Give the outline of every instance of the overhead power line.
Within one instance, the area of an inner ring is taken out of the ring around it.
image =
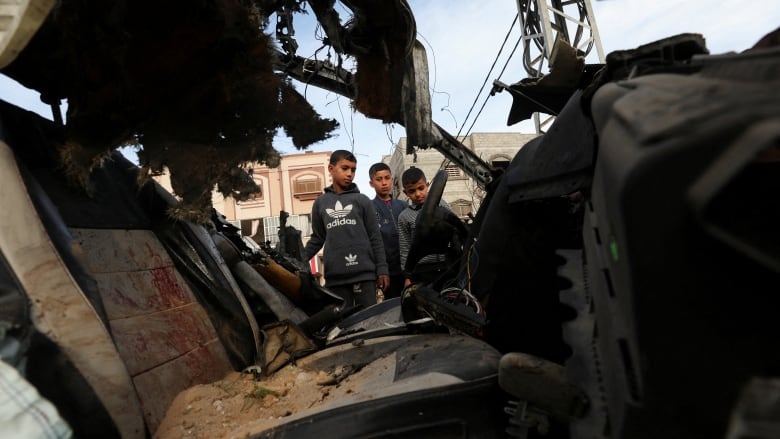
[[[470,108],[464,121],[461,125],[461,127],[455,137],[456,139],[459,137],[463,127],[466,123],[477,102],[479,97],[484,89],[497,62],[506,44],[514,26],[518,19],[517,13],[514,17],[500,48],[492,64],[490,69],[485,78],[482,85],[479,90]]]

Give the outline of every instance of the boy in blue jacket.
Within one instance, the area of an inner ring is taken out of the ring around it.
[[[392,197],[392,190],[393,184],[391,170],[387,164],[379,162],[369,168],[370,184],[375,191],[376,195],[373,201],[380,232],[383,241],[386,259],[388,266],[390,285],[384,293],[384,298],[400,297],[404,284],[403,271],[401,267],[398,226],[398,218],[400,214],[406,207],[406,203]]]
[[[324,246],[324,264],[325,286],[334,293],[345,299],[345,306],[359,305],[368,306],[376,303],[377,299],[376,293],[377,289],[385,290],[389,283],[388,271],[383,244],[376,218],[375,209],[367,196],[360,193],[353,179],[355,175],[357,160],[351,152],[344,150],[336,150],[331,155],[328,168],[333,181],[315,201],[312,208],[312,225],[313,233],[304,250],[304,255],[307,260],[314,256]]]

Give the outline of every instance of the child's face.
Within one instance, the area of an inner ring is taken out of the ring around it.
[[[381,170],[374,173],[374,174],[370,181],[370,186],[375,190],[377,197],[381,199],[385,199],[391,196],[392,188],[392,179],[390,171],[386,170]]]
[[[334,189],[339,192],[346,190],[353,180],[356,170],[356,162],[342,159],[335,164],[329,164],[328,169],[332,177]]]
[[[404,192],[407,197],[409,197],[415,205],[422,205],[426,199],[429,185],[427,181],[423,180],[418,181],[404,186]]]

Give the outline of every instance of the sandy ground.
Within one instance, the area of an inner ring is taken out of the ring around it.
[[[160,439],[187,438],[239,438],[261,431],[280,423],[283,418],[316,405],[328,395],[330,386],[315,384],[319,382],[326,382],[330,376],[324,372],[317,373],[305,372],[292,365],[288,365],[270,377],[255,380],[254,375],[237,372],[231,373],[221,380],[210,384],[195,386],[179,394],[169,409],[154,437]]]
[[[338,345],[300,359],[294,364],[289,364],[267,377],[246,373],[232,372],[221,380],[209,384],[195,386],[180,393],[175,399],[154,435],[154,439],[191,438],[243,438],[285,423],[338,407],[370,401],[423,389],[445,386],[462,382],[460,378],[436,366],[445,352],[458,352],[471,353],[468,360],[475,370],[482,368],[488,373],[499,360],[498,353],[469,337],[444,334],[428,334],[424,336],[394,336],[355,341]]]
[[[292,365],[287,365],[269,377],[260,377],[256,380],[252,374],[233,372],[221,380],[210,384],[195,386],[179,394],[170,407],[160,426],[154,435],[154,439],[193,438],[242,438],[288,421],[291,415],[322,407],[337,399],[357,396],[353,393],[365,382],[362,375],[370,373],[375,375],[376,371],[349,370],[342,367],[332,371],[307,371]]]

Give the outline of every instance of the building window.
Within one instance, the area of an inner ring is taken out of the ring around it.
[[[492,157],[489,161],[493,168],[498,169],[507,169],[511,161],[511,158],[503,154],[499,154]]]
[[[445,166],[445,170],[447,174],[448,178],[461,178],[463,177],[463,173],[461,169],[456,165],[452,164],[449,164]]]
[[[304,176],[298,178],[294,180],[293,189],[293,195],[314,194],[322,192],[322,185],[320,177],[314,176]]]
[[[460,199],[449,204],[452,210],[458,217],[463,218],[467,218],[468,214],[472,212],[472,204],[468,201]]]
[[[279,243],[279,238],[278,234],[280,225],[280,216],[263,217],[263,235],[265,240],[275,247]],[[303,237],[311,236],[310,215],[290,215],[287,219],[286,224],[300,230],[302,238]]]
[[[250,194],[248,198],[242,202],[238,202],[238,204],[255,202],[262,201],[264,197],[263,198],[264,190],[261,181],[255,180],[254,181],[260,190],[261,191]]]

